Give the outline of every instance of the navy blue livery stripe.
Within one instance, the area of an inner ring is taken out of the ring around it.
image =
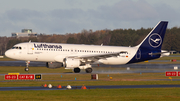
[[[153,53],[161,53],[161,49],[163,41],[166,31],[168,23],[167,21],[162,21],[158,23],[146,37],[138,46],[139,47],[135,55],[128,63],[132,63],[144,61],[154,59],[160,58],[159,57],[162,55],[160,54],[153,55]]]

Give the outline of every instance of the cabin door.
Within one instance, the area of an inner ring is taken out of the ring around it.
[[[28,50],[27,53],[28,54],[33,54],[33,49],[34,51],[33,44],[29,43],[27,46],[28,49],[26,50]]]

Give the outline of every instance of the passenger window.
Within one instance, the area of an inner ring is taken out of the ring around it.
[[[120,54],[127,54],[129,53],[125,51],[121,51],[123,52],[120,52]]]

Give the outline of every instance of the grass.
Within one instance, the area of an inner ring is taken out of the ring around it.
[[[70,84],[72,86],[82,86],[84,84],[86,86],[101,85],[179,85],[180,83],[180,81],[169,81],[171,80],[167,81],[112,81],[108,80],[110,81],[20,81],[6,82],[2,82],[0,83],[0,87],[22,87],[37,86],[39,87],[43,85],[44,84],[52,84],[54,86],[60,85],[63,86],[67,86],[67,84]]]
[[[0,77],[0,81],[4,81],[0,83],[0,87],[10,87],[15,86],[13,87],[20,86],[41,86],[41,85],[46,83],[47,84],[51,83],[53,85],[59,85],[65,86],[68,84],[70,84],[74,86],[80,86],[84,84],[87,85],[146,85],[165,84],[180,84],[180,82],[179,81],[170,81],[165,75],[165,73],[130,73],[118,74],[120,73],[114,74],[98,74],[99,79],[100,80],[96,81],[91,80],[91,74],[73,74],[71,70],[67,70],[63,68],[53,69],[49,69],[45,67],[30,67],[30,73],[54,73],[58,73],[56,74],[43,74],[42,76],[42,80],[27,81],[25,80],[14,80],[10,81],[4,80],[4,75],[1,75]],[[3,74],[7,74],[10,72],[20,73],[21,74],[26,73],[22,67],[9,67],[3,66],[1,67],[0,68],[0,73]],[[180,79],[179,77],[172,77],[173,80],[176,79]],[[62,74],[57,74],[59,73],[64,73]],[[109,78],[112,77],[112,80]],[[67,80],[71,80],[72,81],[67,81]],[[76,77],[76,81],[75,79]]]
[[[47,101],[51,100],[56,101],[62,100],[60,101],[85,101],[83,100],[90,101],[125,101],[145,101],[143,100],[150,101],[170,101],[168,100],[179,101],[180,99],[180,88],[134,88],[128,89],[130,88],[126,88],[124,89],[98,89],[76,90],[56,90],[34,91],[0,91],[0,99],[3,101],[12,101],[10,100],[17,101],[36,101],[43,100]],[[51,84],[55,86],[58,85],[67,86],[67,84],[69,84],[73,86],[81,86],[84,84],[85,86],[92,85],[158,85],[156,84],[162,85],[166,85],[170,84],[179,85],[180,81],[172,81],[168,79],[169,78],[165,76],[165,73],[136,73],[114,74],[99,74],[99,80],[91,80],[91,74],[76,74],[72,73],[72,70],[66,70],[63,68],[53,69],[49,69],[45,67],[30,67],[30,73],[69,73],[67,74],[43,74],[42,76],[42,80],[35,80],[31,81],[21,80],[8,81],[4,80],[4,76],[0,75],[0,87],[4,87],[35,86],[40,86],[43,84]],[[0,74],[5,74],[10,73],[8,72],[28,73],[24,71],[24,67],[17,67],[3,66],[1,67],[0,68]],[[174,79],[180,79],[180,77],[171,77]],[[173,58],[174,59],[180,60],[178,56],[177,58]],[[163,58],[170,60],[171,58],[171,57],[167,58]],[[113,78],[111,81],[109,77]],[[68,80],[74,80],[72,81],[66,81]]]
[[[138,62],[140,63],[136,63],[139,64],[180,64],[180,62]]]
[[[120,101],[118,100],[125,101],[132,101],[136,100],[141,101],[147,100],[152,101],[152,100],[159,101],[164,101],[171,100],[176,101],[180,100],[180,91],[179,93],[180,88],[136,88],[138,89],[133,88],[131,89],[128,88],[124,89],[98,89],[76,90],[53,90],[47,91],[49,90],[43,91],[0,91],[0,99],[3,101],[12,101],[10,100],[19,101],[36,101],[43,100],[47,101],[51,100],[56,101],[62,100],[60,101],[85,101],[83,100],[90,101]],[[59,85],[65,86],[69,84],[73,86],[81,86],[84,84],[85,86],[90,85],[150,85],[161,84],[159,85],[166,84],[180,84],[180,81],[158,81],[154,80],[150,81],[141,81],[131,80],[134,79],[151,78],[168,78],[161,75],[163,75],[164,74],[154,73],[143,73],[142,75],[136,74],[109,74],[114,78],[111,80],[109,79],[106,74],[99,74],[99,76],[100,80],[96,81],[91,81],[90,78],[90,74],[72,74],[70,75],[66,74],[61,77],[64,79],[74,79],[75,76],[79,79],[88,79],[88,81],[40,81],[16,81],[2,82],[0,83],[0,87],[25,86],[40,86],[43,84],[51,84],[55,86],[61,84]],[[50,80],[62,80],[60,79],[60,75],[43,75],[43,80],[49,79]],[[130,81],[127,79],[131,79]]]
[[[156,59],[157,60],[172,60],[173,59],[180,60],[180,54],[179,57],[164,57]]]
[[[166,101],[170,100],[172,101],[176,101],[180,100],[180,95],[179,97],[180,91],[179,93],[180,88],[139,88],[137,89],[97,89],[79,90],[62,90],[44,91],[6,91],[0,92],[0,99],[3,101],[17,101],[15,100],[22,101],[30,101],[28,100],[35,101],[39,101],[43,100],[47,101],[51,100],[56,101],[85,101],[83,100],[90,101],[133,101],[145,101],[143,100],[150,101]]]

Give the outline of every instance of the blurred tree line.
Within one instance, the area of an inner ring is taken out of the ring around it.
[[[79,33],[68,33],[64,35],[60,34],[55,34],[49,35],[41,34],[37,37],[22,37],[18,38],[10,37],[0,37],[0,55],[4,55],[4,52],[8,49],[12,47],[14,45],[18,43],[24,42],[28,42],[30,40],[33,42],[41,42],[60,43],[79,44],[92,44],[99,45],[104,44],[102,45],[121,46],[135,46],[139,44],[152,29],[153,28],[146,28],[148,29],[141,28],[141,29],[134,30],[136,29],[119,29],[111,30],[107,29],[94,31],[90,30],[86,30],[84,29]],[[180,52],[180,28],[176,27],[172,27],[174,28],[168,29],[167,28],[166,33],[164,41],[162,47],[163,50],[167,50],[169,51],[171,50]]]

